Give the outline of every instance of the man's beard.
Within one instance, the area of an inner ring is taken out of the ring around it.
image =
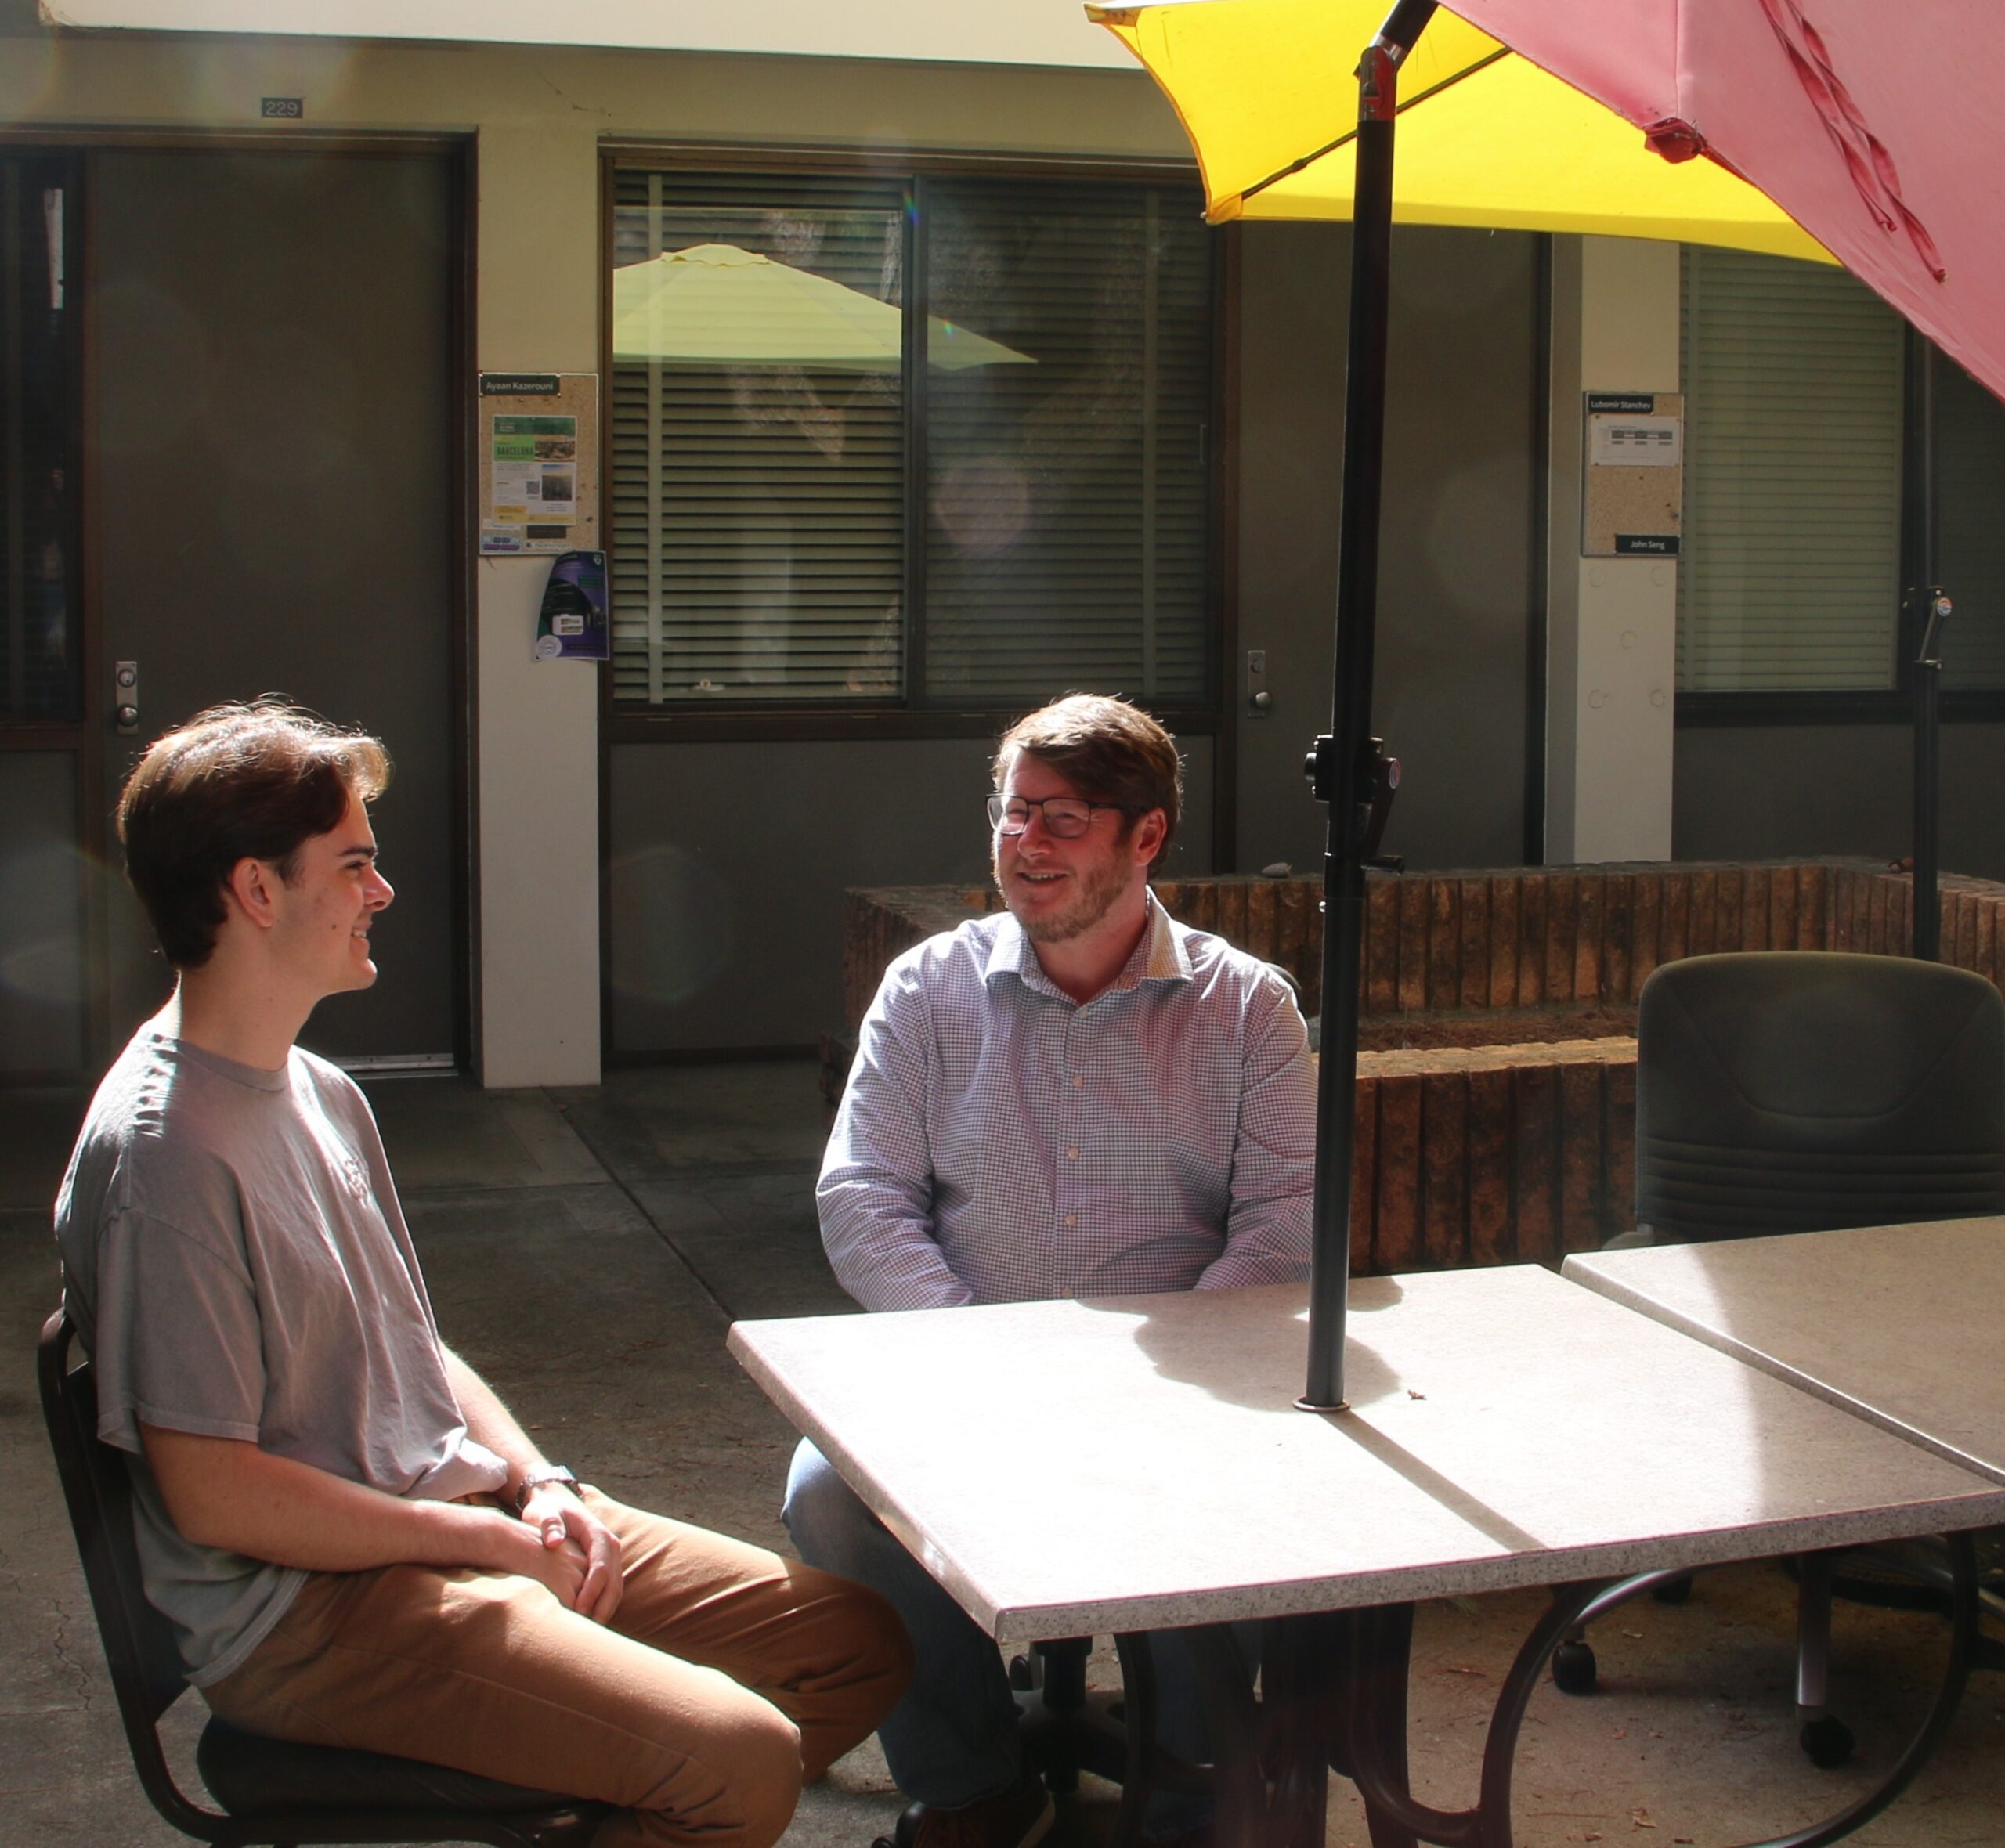
[[[1018,917],[1019,924],[1033,943],[1053,944],[1074,940],[1102,922],[1126,890],[1130,870],[1125,863],[1112,858],[1095,868],[1090,874],[1076,877],[1077,889],[1071,903],[1060,910],[1028,920]],[[1008,899],[999,872],[997,883]]]

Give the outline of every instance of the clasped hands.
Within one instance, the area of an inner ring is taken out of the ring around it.
[[[553,1482],[536,1485],[529,1494],[516,1525],[530,1546],[520,1547],[520,1561],[511,1568],[539,1580],[566,1607],[602,1624],[609,1622],[618,1608],[623,1594],[620,1538],[565,1483]]]

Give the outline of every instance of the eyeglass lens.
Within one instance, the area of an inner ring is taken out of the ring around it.
[[[1059,839],[1082,837],[1090,825],[1094,805],[1083,799],[1061,797],[1043,799],[1005,798],[998,795],[988,797],[987,807],[991,826],[1000,833],[1012,836],[1021,834],[1027,828],[1033,810],[1040,810],[1046,832]]]

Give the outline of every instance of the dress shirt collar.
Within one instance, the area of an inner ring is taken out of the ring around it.
[[[1094,1001],[1134,989],[1144,981],[1187,982],[1193,978],[1188,955],[1152,888],[1147,891],[1147,921],[1143,934],[1118,976]],[[999,974],[1013,974],[1027,988],[1077,1005],[1049,980],[1036,957],[1035,947],[1014,917],[1006,911],[999,915],[996,936],[982,972],[984,982],[990,984]]]

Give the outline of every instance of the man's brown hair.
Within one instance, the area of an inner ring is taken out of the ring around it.
[[[1143,814],[1160,808],[1166,821],[1161,845],[1148,868],[1151,878],[1158,871],[1173,839],[1180,815],[1182,765],[1174,738],[1154,718],[1123,698],[1073,693],[1017,720],[1000,739],[992,766],[993,785],[1000,790],[1018,752],[1031,756],[1064,778],[1083,797],[1118,807],[1124,812],[1124,839]]]
[[[155,741],[135,767],[121,793],[116,818],[129,879],[148,915],[168,962],[178,969],[198,969],[209,959],[226,913],[222,893],[232,869],[246,857],[266,861],[291,882],[303,842],[338,827],[352,799],[371,802],[388,786],[391,763],[381,742],[363,733],[341,731],[313,714],[269,698],[211,707]]]

